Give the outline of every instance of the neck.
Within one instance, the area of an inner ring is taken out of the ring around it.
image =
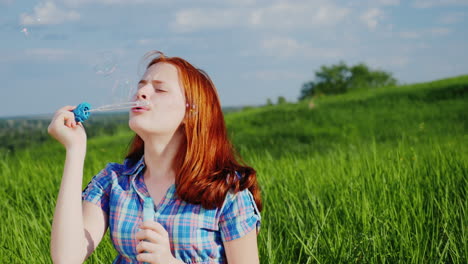
[[[144,153],[146,166],[145,177],[149,180],[156,181],[169,182],[174,183],[177,169],[176,158],[184,139],[183,131],[179,129],[172,135],[149,135],[143,138],[144,144]]]

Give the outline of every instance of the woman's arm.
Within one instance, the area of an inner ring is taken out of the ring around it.
[[[228,264],[246,264],[244,263],[254,264],[259,263],[258,249],[257,244],[257,233],[255,228],[246,235],[240,238],[230,241],[224,243],[224,245]]]
[[[54,263],[82,263],[96,248],[107,228],[107,215],[97,206],[82,202],[81,193],[81,189],[83,177],[83,169],[86,150],[86,134],[83,126],[74,122],[74,116],[70,111],[74,107],[64,107],[55,114],[54,118],[49,126],[48,131],[51,135],[64,145],[66,149],[66,157],[63,175],[56,205],[52,227],[51,242],[51,255]]]

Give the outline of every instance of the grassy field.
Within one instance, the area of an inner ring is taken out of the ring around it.
[[[261,263],[467,263],[468,242],[468,143],[468,75],[434,82],[355,92],[344,95],[318,98],[300,103],[262,107],[227,114],[226,120],[234,143],[246,162],[257,169],[262,190],[264,205],[262,225],[259,240]],[[50,229],[64,161],[64,150],[55,142],[10,153],[3,153],[0,162],[0,263],[50,263],[49,251]],[[113,136],[103,136],[90,139],[83,186],[108,162],[122,160],[131,134],[123,131]],[[86,263],[110,263],[116,254],[107,236]]]

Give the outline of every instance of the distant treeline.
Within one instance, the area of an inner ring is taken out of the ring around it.
[[[0,118],[0,153],[7,152],[13,152],[19,149],[21,149],[54,140],[48,135],[47,128],[51,120],[50,118],[18,117],[16,118]],[[128,113],[110,113],[104,114],[93,114],[93,116],[85,122],[85,126],[88,138],[91,138],[104,135],[113,135],[120,132],[127,131],[131,131],[128,127]],[[227,107],[222,109],[224,113],[234,112],[242,109],[239,107]]]
[[[20,149],[40,144],[53,140],[49,135],[47,131],[48,126],[51,120],[42,118],[42,119],[29,118],[25,117],[18,118],[8,118],[0,119],[0,152],[13,152]],[[96,114],[86,121],[85,126],[88,138],[91,138],[103,135],[113,135],[122,131],[129,130],[128,125],[128,113],[115,113],[113,114]]]

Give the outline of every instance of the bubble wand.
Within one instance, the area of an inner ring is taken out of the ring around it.
[[[150,197],[145,197],[144,201],[143,210],[143,222],[148,221],[154,221],[154,217],[155,213],[154,208],[154,203],[152,198]],[[144,262],[144,264],[148,264],[150,263]]]
[[[134,102],[130,102],[122,103],[118,104],[106,105],[93,109],[91,109],[91,105],[89,103],[85,102],[84,102],[80,104],[73,110],[71,111],[74,113],[76,122],[83,122],[87,120],[92,112],[102,112],[120,110],[129,109],[137,107],[143,107],[149,105],[149,102],[145,101],[136,101]]]

